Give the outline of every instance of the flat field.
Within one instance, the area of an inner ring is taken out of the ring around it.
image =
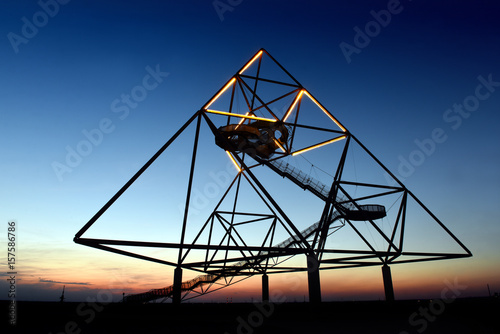
[[[405,334],[410,333],[472,333],[476,334],[485,333],[500,334],[500,298],[466,298],[446,302],[442,300],[413,300],[388,303],[381,301],[351,302],[327,302],[316,305],[305,303],[295,303],[277,304],[273,303],[219,304],[187,303],[177,306],[166,303],[135,305],[113,303],[104,305],[87,303],[26,302],[20,301],[16,303],[16,326],[9,325],[9,301],[0,301],[0,305],[3,312],[0,333],[66,333],[70,334],[91,333],[243,333],[385,333]]]

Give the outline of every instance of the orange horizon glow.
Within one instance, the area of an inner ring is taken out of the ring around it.
[[[76,267],[70,272],[61,269],[54,273],[48,273],[41,269],[37,270],[38,274],[23,277],[23,286],[27,289],[48,291],[55,301],[61,296],[62,285],[66,283],[66,298],[83,298],[101,293],[113,293],[117,299],[122,293],[129,294],[140,293],[173,285],[173,269],[159,270],[160,266],[139,261],[135,262],[123,260],[124,270],[110,269],[111,271],[77,269]],[[413,299],[439,298],[444,291],[449,295],[448,286],[456,281],[461,288],[459,297],[488,296],[486,284],[490,285],[492,294],[500,291],[500,269],[495,268],[487,269],[481,261],[473,263],[469,260],[451,260],[443,262],[392,265],[391,268],[396,300]],[[382,273],[379,266],[351,269],[321,270],[321,292],[324,301],[337,300],[384,300]],[[307,271],[282,274],[269,274],[270,297],[280,295],[287,302],[302,301],[308,294]],[[202,302],[207,301],[224,302],[227,297],[231,296],[234,302],[250,302],[261,297],[261,278],[258,274],[246,280],[213,293],[193,300]],[[182,280],[186,281],[196,277],[200,273],[185,271]],[[90,282],[86,286],[72,282]],[[138,272],[144,273],[137,277]],[[42,281],[49,278],[52,280]]]

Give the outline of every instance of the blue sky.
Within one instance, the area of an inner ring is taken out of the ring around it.
[[[19,265],[26,288],[19,298],[57,298],[52,281],[72,283],[89,288],[88,293],[105,284],[110,274],[126,277],[124,289],[139,282],[139,268],[149,276],[153,288],[171,281],[171,269],[86,248],[72,242],[74,234],[192,114],[196,111],[260,48],[264,48],[325,106],[424,202],[474,253],[473,259],[453,260],[447,265],[451,279],[475,266],[482,275],[470,280],[470,294],[485,293],[478,288],[489,282],[500,290],[499,274],[491,269],[498,266],[500,228],[497,206],[500,199],[500,136],[498,130],[500,123],[500,28],[497,17],[499,6],[495,1],[400,1],[363,1],[338,3],[319,1],[235,1],[217,10],[213,1],[130,1],[124,2],[70,1],[65,4],[43,1],[3,2],[0,17],[1,64],[0,93],[2,104],[0,127],[3,137],[0,147],[1,223],[16,220],[19,227]],[[99,126],[103,135],[94,137],[95,145],[79,148],[89,153],[68,165],[67,154]],[[392,13],[362,43],[356,31],[376,28],[374,13]],[[440,139],[427,154],[415,142],[425,142],[440,128]],[[137,103],[115,102],[132,93],[147,92]],[[160,189],[153,189],[154,179],[139,197],[162,193]],[[454,104],[465,104],[469,107],[461,114],[453,111]],[[346,57],[342,42],[358,50]],[[54,170],[57,163],[67,165],[71,172]],[[139,89],[148,74],[150,90]],[[37,32],[31,31],[26,22],[37,23]],[[178,149],[179,159],[185,154],[181,145]],[[158,74],[156,82],[150,78],[153,71]],[[121,215],[139,215],[132,210]],[[45,6],[52,15],[42,14]],[[168,205],[162,213],[169,217]]]

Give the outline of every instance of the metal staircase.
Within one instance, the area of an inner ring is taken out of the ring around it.
[[[326,202],[330,189],[324,184],[319,181],[312,178],[298,169],[291,166],[287,163],[280,159],[278,160],[271,161],[264,163],[275,172],[280,175],[288,178],[296,184],[303,189],[308,190]]]
[[[278,160],[265,164],[278,174],[291,180],[302,188],[310,191],[321,199],[326,200],[329,194],[330,189],[325,185],[318,181],[308,176],[303,172],[292,167],[287,163],[282,162]],[[244,269],[257,265],[268,257],[273,257],[272,252],[266,252],[259,253],[259,259],[249,260],[243,260],[230,267],[224,275],[220,274],[207,274],[198,276],[181,284],[181,291],[189,291],[205,284],[211,284],[225,277],[235,276]],[[143,303],[162,298],[171,297],[173,293],[173,285],[167,287],[158,289],[153,289],[142,293],[129,295],[124,297],[124,302],[136,302]],[[299,244],[300,239],[296,234],[273,247],[284,248],[292,247]],[[319,221],[300,232],[305,239],[312,236],[319,226]],[[330,226],[336,220],[343,217],[341,212],[335,211],[329,219]],[[346,210],[355,209],[351,203],[347,203]],[[345,198],[337,197],[337,202],[345,202]]]
[[[308,190],[320,198],[325,201],[328,199],[330,188],[326,185],[315,179],[309,176],[300,170],[279,159],[264,163],[278,174],[289,179],[303,189]],[[357,210],[355,206],[345,198],[338,194],[337,193],[336,202],[344,204],[336,205],[337,209],[340,207],[341,211]]]
[[[296,168],[291,166],[287,163],[280,160],[274,160],[274,161],[263,162],[274,171],[280,175],[289,179],[302,188],[311,192],[320,198],[325,201],[327,200],[331,189],[319,181],[312,178]],[[363,221],[379,219],[386,216],[385,206],[373,204],[365,205],[354,205],[352,201],[350,201],[337,193],[336,199],[334,205],[335,210],[334,214],[340,214],[345,218],[356,221]]]
[[[181,291],[190,291],[201,285],[214,283],[220,279],[237,275],[237,273],[249,267],[253,267],[272,255],[272,252],[263,251],[259,255],[259,259],[251,260],[243,260],[235,264],[228,269],[224,275],[220,274],[213,274],[199,275],[192,279],[184,282],[181,285]],[[143,303],[162,298],[171,297],[173,293],[173,285],[167,287],[158,289],[153,289],[142,293],[129,295],[124,297],[123,302],[129,302]],[[299,242],[299,236],[293,236],[274,246],[274,247],[285,248],[290,247]],[[301,232],[302,235],[307,239],[316,231],[319,225],[318,221]],[[341,213],[335,212],[330,220],[330,224],[341,217]]]

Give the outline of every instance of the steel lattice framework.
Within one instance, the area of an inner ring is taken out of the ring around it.
[[[127,297],[131,301],[147,301],[163,297],[172,297],[176,302],[220,289],[256,274],[263,275],[264,299],[268,298],[267,274],[303,271],[309,272],[310,301],[319,301],[319,270],[382,265],[387,299],[394,299],[389,264],[439,260],[473,256],[454,234],[330,112],[281,65],[266,50],[261,49],[202,106],[89,221],[79,230],[74,239],[76,243],[127,256],[176,267],[173,285]],[[187,185],[181,235],[178,243],[85,238],[84,234],[160,156],[167,153],[170,146],[189,127],[195,127]],[[186,230],[190,223],[189,213],[202,127],[213,132],[216,145],[225,150],[228,157],[238,169],[236,174],[193,240],[186,240]],[[318,221],[304,229],[299,229],[296,222],[289,216],[256,173],[260,169],[265,169],[291,181],[323,203],[322,213],[318,213]],[[460,252],[404,251],[404,243],[410,202],[460,248]],[[333,157],[331,184],[325,185],[302,172],[290,162],[297,157],[320,148],[328,158]],[[378,169],[384,173],[392,185],[379,182],[359,182],[346,176],[347,157],[354,146]],[[332,247],[328,240],[344,229],[350,229],[365,245],[360,249]],[[177,260],[158,258],[120,249],[119,245],[179,250]],[[240,211],[238,207],[243,185],[259,199],[264,212]],[[258,233],[263,236],[258,244],[246,242],[239,228],[258,223],[267,227]],[[192,280],[182,282],[182,268],[202,273]],[[306,255],[307,263],[288,265],[290,259],[298,255]],[[382,245],[374,244],[365,233],[367,229],[377,235]],[[390,230],[384,230],[376,221],[381,218],[390,219]],[[373,205],[368,202],[387,203],[387,197],[391,198],[391,215],[387,214],[385,205]],[[203,251],[203,258],[190,259],[190,253]],[[276,238],[278,229],[285,232],[285,240]],[[213,232],[216,228],[224,230],[221,236],[216,236]],[[360,228],[359,222],[364,222],[365,230]],[[279,103],[281,112],[276,107]]]

